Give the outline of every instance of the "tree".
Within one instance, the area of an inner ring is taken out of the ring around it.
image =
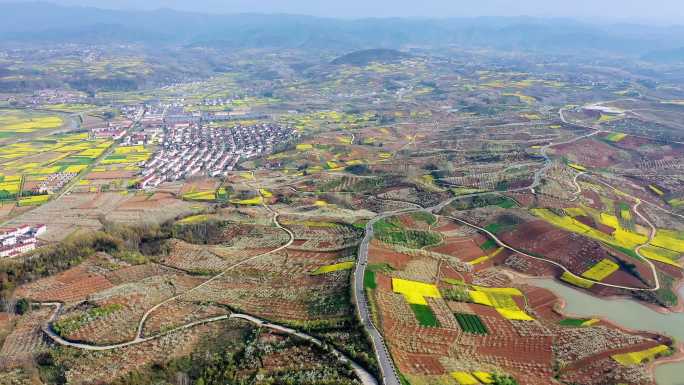
[[[15,307],[15,312],[20,315],[24,314],[29,310],[30,304],[26,299],[22,298],[17,301]]]
[[[519,385],[518,383],[513,377],[505,375],[494,374],[492,377],[492,384],[495,385]]]

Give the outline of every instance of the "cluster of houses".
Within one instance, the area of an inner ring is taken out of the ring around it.
[[[35,226],[23,225],[18,227],[4,228],[0,228],[0,258],[12,257],[20,255],[35,249],[37,244],[38,236],[46,232],[48,226],[44,224],[40,224]]]
[[[100,139],[107,139],[118,140],[126,134],[126,128],[116,125],[108,125],[104,127],[93,128],[90,130],[93,138]]]
[[[43,89],[35,92],[28,100],[29,104],[37,105],[54,104],[72,104],[87,103],[87,96],[84,92],[56,89]]]
[[[187,123],[183,124],[172,124],[167,126],[158,152],[146,163],[143,173],[143,178],[140,183],[140,188],[147,188],[154,187],[166,181],[173,181],[196,175],[206,175],[214,177],[224,175],[235,167],[239,160],[272,153],[278,144],[285,143],[295,138],[298,134],[294,129],[270,123],[259,124],[247,126],[237,125],[230,127],[204,127],[198,124]]]
[[[58,173],[51,174],[44,180],[39,183],[33,190],[40,193],[48,193],[52,194],[60,190],[70,181],[78,175],[77,173],[62,172]]]
[[[94,127],[90,127],[90,137],[93,139],[101,139],[118,140],[128,133],[132,126],[135,118],[135,115],[130,118],[127,116],[124,118],[118,118],[112,121],[108,121],[99,125]]]

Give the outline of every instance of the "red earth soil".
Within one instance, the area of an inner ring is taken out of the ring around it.
[[[441,253],[455,256],[464,261],[470,261],[480,257],[486,254],[478,245],[477,240],[478,237],[468,238],[461,238],[447,237],[439,246],[430,248],[429,250]]]
[[[554,149],[559,156],[570,155],[578,162],[584,166],[588,166],[594,168],[600,168],[611,167],[620,162],[618,151],[609,145],[603,142],[591,139],[584,139],[573,143],[556,146]]]
[[[90,294],[113,287],[112,283],[102,275],[89,271],[87,264],[83,264],[51,277],[42,279],[32,283],[23,286],[18,289],[15,294],[18,297],[23,297],[32,299],[38,301],[55,301],[66,302],[84,299]]]
[[[374,240],[370,243],[369,252],[369,263],[387,263],[396,269],[403,269],[413,258],[409,255],[400,253],[385,247],[378,241]]]

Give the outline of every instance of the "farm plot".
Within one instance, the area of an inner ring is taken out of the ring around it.
[[[559,321],[559,326],[570,327],[588,327],[596,324],[600,322],[600,319],[572,318],[566,318]]]
[[[578,165],[582,168],[599,168],[614,167],[631,159],[628,153],[612,145],[601,140],[595,140],[590,138],[581,140],[568,144],[560,145],[553,148],[553,152],[558,156],[567,158],[570,163]]]
[[[581,277],[577,276],[572,273],[568,272],[563,272],[560,278],[563,281],[575,286],[587,289],[594,287],[594,282],[588,280]]]
[[[436,327],[440,324],[425,298],[441,298],[441,294],[435,285],[395,278],[392,278],[392,289],[396,293],[402,294],[415,315],[418,322],[421,326],[430,327]]]
[[[53,309],[48,307],[44,307],[29,312],[21,317],[12,331],[5,339],[0,352],[0,359],[6,364],[17,364],[25,360],[30,360],[33,354],[47,350],[48,347],[43,338],[43,333],[40,328],[44,322],[49,319]]]
[[[561,264],[570,272],[549,271],[550,274],[559,275],[561,280],[582,288],[590,288],[594,286],[592,276],[600,278],[608,283],[614,284],[631,285],[635,287],[643,287],[647,285],[624,269],[619,269],[618,259],[630,258],[629,261],[646,274],[648,268],[645,262],[641,261],[636,257],[631,258],[633,251],[615,246],[615,240],[612,244],[601,242],[583,232],[574,233],[542,220],[532,220],[522,224],[513,232],[504,234],[500,237],[502,241],[516,248]],[[529,260],[519,263],[514,261],[509,257],[510,263],[514,263],[520,270],[532,274],[539,274],[537,270],[541,267]],[[589,221],[580,221],[576,218],[572,220],[593,231],[597,238],[612,241],[613,237],[584,223]],[[584,272],[589,272],[589,277],[584,276]]]
[[[609,244],[618,250],[631,256],[635,256],[633,249],[640,245],[648,243],[648,245],[642,249],[642,256],[663,263],[679,267],[678,259],[684,251],[684,238],[678,232],[666,229],[657,229],[656,235],[652,241],[648,242],[648,237],[643,234],[644,230],[634,230],[625,228],[624,214],[620,217],[587,208],[577,209],[591,216],[587,222],[587,215],[557,215],[546,209],[532,209],[534,214],[563,229]],[[629,217],[631,223],[632,217],[630,212]]]
[[[202,277],[194,277],[177,273],[163,272],[161,274],[146,276],[139,280],[131,280],[93,294],[89,298],[88,307],[75,306],[64,310],[55,321],[55,325],[63,325],[65,336],[70,338],[97,344],[112,343],[117,343],[130,340],[135,337],[139,319],[149,308],[174,295],[187,290],[203,281]]]
[[[90,294],[113,287],[112,283],[105,276],[107,270],[97,265],[93,259],[54,276],[43,278],[31,283],[20,286],[14,294],[21,298],[26,298],[41,302],[75,302],[85,300]]]
[[[216,180],[205,178],[195,180],[187,181],[185,182],[179,193],[183,200],[196,201],[215,201],[217,197],[217,191],[220,183]]]
[[[197,303],[190,302],[182,301],[173,301],[160,307],[152,313],[146,322],[143,331],[145,336],[155,335],[192,322],[200,320],[228,314],[231,312],[227,309],[222,307],[209,304]]]
[[[232,264],[236,263],[241,257],[236,258],[232,261],[224,257],[225,253],[220,256],[210,250],[208,246],[195,245],[177,240],[172,240],[169,245],[170,249],[169,253],[164,258],[162,261],[165,265],[173,267],[196,274],[203,274],[216,273],[224,270]]]
[[[64,366],[66,370],[66,381],[73,384],[90,384],[102,381],[120,378],[132,372],[143,369],[154,362],[162,362],[186,356],[199,344],[202,337],[218,333],[220,325],[216,324],[208,324],[191,329],[169,334],[157,339],[121,349],[101,352],[82,352],[67,348],[67,354],[59,355],[59,364]]]
[[[46,114],[34,112],[30,112],[23,110],[4,110],[0,112],[0,140],[17,136],[17,135],[28,134],[43,130],[55,129],[61,127],[64,123],[63,119],[57,115]]]
[[[376,238],[387,243],[418,249],[428,246],[433,246],[440,243],[442,239],[440,234],[432,231],[416,230],[405,228],[398,219],[393,218],[378,220],[374,225],[374,233]]]
[[[188,215],[203,211],[206,207],[203,203],[197,202],[188,202],[177,198],[172,194],[164,192],[158,192],[151,194],[147,194],[143,193],[137,194],[106,193],[101,195],[108,197],[116,194],[122,198],[120,204],[116,206],[111,210],[107,212],[107,219],[120,222],[132,224],[147,223],[151,222],[155,223],[159,223],[179,217]]]
[[[593,266],[588,270],[582,273],[582,277],[590,279],[594,281],[601,282],[619,269],[619,265],[612,261],[608,259],[602,259],[600,262]]]
[[[446,237],[440,245],[428,248],[428,250],[448,255],[452,255],[465,262],[475,263],[484,256],[497,251],[496,248],[489,250],[490,242],[489,244],[481,234],[473,234],[469,236],[455,237]]]
[[[295,235],[295,244],[290,248],[304,250],[309,250],[332,251],[347,248],[357,244],[362,236],[362,230],[343,223],[330,222],[319,220],[297,220],[296,217],[286,217],[281,220],[282,224],[288,227]]]
[[[591,328],[577,327],[566,327],[560,328],[557,332],[556,352],[558,362],[562,365],[566,366],[578,361],[584,360],[602,353],[619,349],[628,349],[633,346],[638,346],[645,343],[652,343],[642,336],[631,334],[618,329],[614,329],[603,326],[596,326]]]
[[[638,365],[644,362],[649,361],[654,359],[658,356],[670,351],[669,347],[665,345],[658,345],[654,347],[646,350],[614,355],[610,357],[622,365],[627,366]]]
[[[87,134],[76,133],[74,134],[60,134],[41,137],[28,141],[9,144],[0,148],[0,174],[6,176],[23,177],[24,182],[23,189],[29,196],[38,191],[55,192],[59,190],[80,173],[88,168],[113,144],[109,140],[89,140]],[[37,199],[27,203],[36,204],[44,203],[46,199],[41,200]],[[22,191],[14,191],[15,198]],[[13,191],[17,188],[15,184]]]
[[[13,200],[18,195],[21,190],[22,180],[22,176],[18,175],[0,175],[0,200]]]
[[[485,325],[480,318],[480,317],[474,314],[462,313],[455,313],[456,318],[459,325],[463,331],[467,333],[484,335],[488,333],[487,329]]]
[[[487,288],[474,286],[469,292],[471,300],[476,303],[492,307],[505,318],[510,320],[533,321],[534,319],[524,311],[520,307],[513,297],[524,297],[524,295],[520,290],[513,288]]]
[[[109,191],[124,190],[129,188],[135,186],[138,180],[137,176],[141,170],[142,164],[149,159],[153,151],[152,147],[148,146],[136,145],[138,146],[124,146],[116,147],[111,154],[104,158],[94,167],[90,171],[85,177],[83,182],[80,186],[81,190],[94,191]]]
[[[181,298],[186,301],[213,301],[263,318],[291,322],[303,322],[315,320],[338,319],[348,313],[348,305],[349,270],[340,270],[325,274],[311,275],[311,272],[323,266],[338,263],[345,258],[341,253],[321,253],[285,250],[280,252],[262,256],[232,270],[222,277]]]
[[[325,274],[342,270],[348,270],[353,268],[356,262],[351,261],[348,262],[343,262],[335,264],[323,266],[318,268],[312,272],[312,276],[313,275]]]

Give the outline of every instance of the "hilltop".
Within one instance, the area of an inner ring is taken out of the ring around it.
[[[341,65],[346,64],[356,66],[365,66],[373,62],[388,63],[397,62],[407,58],[414,57],[411,55],[400,51],[389,49],[366,49],[352,52],[334,59],[330,64],[337,65]]]

